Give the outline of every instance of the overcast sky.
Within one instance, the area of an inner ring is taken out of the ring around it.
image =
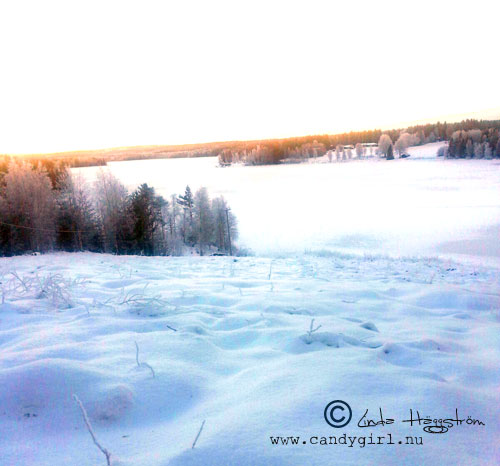
[[[256,1],[92,1],[45,1],[0,0],[0,153],[42,152],[150,144],[164,144],[295,136],[399,125],[412,121],[462,113],[497,109],[500,118],[499,63],[499,2],[477,0],[468,4],[452,1]]]

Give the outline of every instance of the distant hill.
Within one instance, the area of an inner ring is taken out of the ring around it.
[[[465,119],[459,122],[442,122],[419,124],[403,128],[382,130],[378,129],[358,131],[330,135],[326,134],[294,137],[277,139],[214,142],[178,145],[151,145],[102,149],[36,154],[26,154],[14,155],[4,154],[6,158],[11,157],[21,157],[26,160],[37,161],[49,161],[59,162],[74,167],[104,165],[108,162],[132,160],[166,158],[179,158],[219,156],[222,152],[222,156],[259,149],[259,146],[272,152],[273,164],[286,158],[298,148],[304,145],[315,146],[319,144],[326,149],[335,148],[336,145],[354,145],[359,142],[376,144],[383,133],[388,134],[394,142],[403,130],[419,134],[420,144],[437,140],[449,140],[454,131],[461,130],[482,129],[480,130],[493,129],[497,134],[500,127],[500,120],[487,120]]]
[[[71,166],[103,165],[107,162],[112,161],[135,160],[140,159],[163,158],[199,157],[210,156],[216,156],[218,152],[229,145],[234,146],[235,143],[229,142],[216,142],[212,143],[191,144],[183,145],[161,145],[122,147],[103,149],[36,154],[22,154],[10,155],[13,157],[21,157],[24,159],[40,159],[63,160],[70,163]]]

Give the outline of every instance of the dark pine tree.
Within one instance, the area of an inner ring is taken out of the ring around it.
[[[142,184],[130,197],[130,205],[131,215],[133,219],[133,228],[132,237],[135,244],[136,252],[146,255],[153,255],[158,252],[159,240],[162,239],[159,234],[162,230],[164,223],[161,210],[166,205],[166,201],[162,197],[155,194],[154,188],[150,187],[146,184]]]
[[[393,149],[393,148],[392,144],[388,147],[386,159],[389,160],[394,160]]]
[[[456,152],[456,145],[454,140],[452,138],[449,143],[447,157],[450,158],[455,158]]]

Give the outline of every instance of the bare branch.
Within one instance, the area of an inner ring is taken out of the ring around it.
[[[136,341],[135,340],[136,352],[136,360],[138,367],[144,367],[149,368],[153,376],[154,379],[155,377],[155,372],[153,368],[147,363],[143,362],[141,363],[139,360],[139,347]]]
[[[84,421],[94,443],[105,456],[107,462],[107,466],[111,466],[111,453],[105,448],[100,444],[96,437],[89,419],[86,411],[82,403],[76,394],[72,394],[73,398],[79,407],[81,411]]]
[[[205,420],[203,420],[203,421],[200,428],[198,433],[192,445],[192,449],[194,449],[197,442],[203,429],[205,422]]]

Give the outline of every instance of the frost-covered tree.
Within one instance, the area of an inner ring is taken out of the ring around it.
[[[399,137],[395,143],[394,148],[398,153],[400,157],[408,148],[412,143],[412,135],[411,135],[407,132],[403,132]]]
[[[471,158],[474,156],[474,146],[472,140],[473,139],[468,139],[466,145],[466,157]]]
[[[357,158],[359,158],[359,159],[363,157],[365,150],[364,146],[360,143],[357,143],[355,147]]]
[[[223,196],[221,196],[212,200],[212,213],[214,220],[214,244],[219,251],[227,253],[235,251],[234,243],[238,236],[237,224],[236,219],[229,208]]]
[[[431,143],[435,142],[437,139],[436,135],[435,134],[432,130],[427,139],[428,142]],[[422,143],[423,141],[420,140],[417,135],[417,140],[414,145],[417,145]]]
[[[443,146],[440,146],[437,152],[437,156],[440,157],[446,157],[447,155],[447,148],[444,144]]]
[[[15,254],[29,250],[43,252],[50,250],[54,247],[56,238],[55,222],[56,218],[56,204],[51,182],[46,172],[38,167],[34,167],[24,162],[11,161],[8,167],[8,171],[3,180],[4,184],[2,195],[3,199],[2,206],[2,221],[16,226],[6,226],[9,231],[5,232],[3,248],[6,254]]]
[[[474,157],[479,159],[484,157],[484,149],[483,144],[479,143],[475,143],[474,146]]]
[[[378,146],[379,152],[385,156],[386,156],[390,146],[391,148],[392,146],[392,140],[388,134],[382,134],[379,139]]]
[[[194,229],[194,200],[192,192],[189,186],[186,186],[184,195],[180,195],[177,200],[177,202],[180,206],[182,210],[182,215],[180,229],[183,242],[187,244],[194,245],[196,241],[196,235]]]
[[[183,214],[179,201],[176,195],[172,195],[170,202],[165,204],[162,209],[162,213],[165,223],[165,229],[164,231],[168,254],[177,256],[182,255],[183,249],[183,239],[180,226],[182,225]]]
[[[14,254],[11,250],[11,243],[12,227],[4,224],[0,224],[0,254],[1,256]],[[6,220],[9,219],[9,213],[8,204],[6,198],[2,195],[0,195],[0,219]],[[1,187],[0,190],[1,193]]]
[[[417,140],[416,144],[423,144],[431,141],[427,141],[427,139],[423,130],[419,130],[421,131],[418,131],[417,136],[418,142]]]
[[[246,159],[246,163],[249,165],[254,165],[271,164],[279,162],[279,159],[271,147],[257,145],[254,149],[249,152]]]
[[[344,149],[343,145],[338,144],[336,147],[335,151],[336,155],[336,161],[338,161],[341,159],[343,152],[344,154]]]
[[[467,136],[471,139],[473,143],[477,143],[481,141],[482,135],[482,133],[480,129],[472,129],[467,132]]]
[[[94,200],[96,208],[96,212],[101,231],[101,239],[103,248],[105,252],[121,253],[126,251],[130,244],[125,243],[124,240],[129,236],[131,229],[131,219],[127,216],[128,206],[128,194],[125,187],[114,175],[107,171],[100,170],[94,183]]]
[[[488,142],[485,142],[484,145],[484,157],[487,159],[491,159],[493,154],[492,148]]]
[[[96,250],[99,246],[99,235],[97,225],[95,212],[88,184],[81,174],[74,174],[67,170],[61,177],[59,184],[60,188],[57,195],[58,213],[58,243],[60,248],[71,251]]]
[[[208,192],[206,188],[202,187],[195,193],[194,200],[194,220],[196,237],[200,255],[203,255],[209,246],[213,239],[214,229],[214,221]]]

